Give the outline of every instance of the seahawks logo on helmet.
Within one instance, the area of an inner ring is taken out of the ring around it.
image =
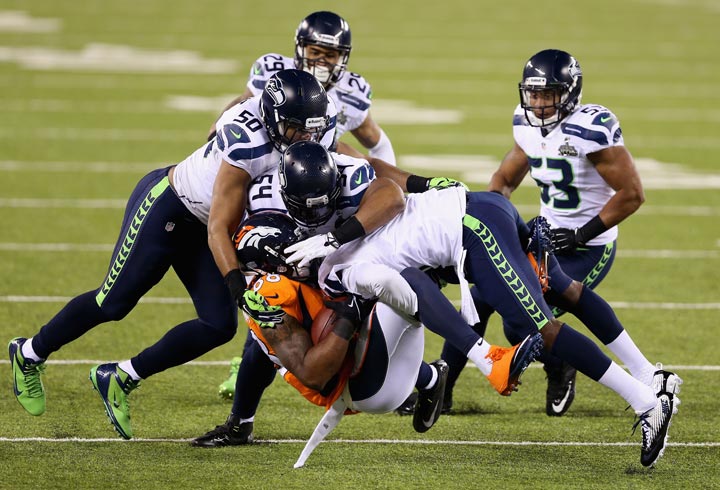
[[[582,71],[579,64],[575,58],[571,56],[570,59],[571,59],[570,63],[568,67],[568,74],[574,79],[575,79],[580,75],[582,75]]]
[[[272,77],[267,83],[265,89],[266,93],[273,99],[273,103],[274,107],[278,107],[282,105],[287,101],[287,97],[283,89],[283,85],[281,80],[277,77]]]

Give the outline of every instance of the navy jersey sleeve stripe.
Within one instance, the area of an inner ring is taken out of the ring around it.
[[[263,145],[250,148],[239,148],[232,151],[227,156],[233,161],[250,160],[259,158],[272,152],[274,148],[273,142],[269,142]]]
[[[367,110],[370,106],[370,104],[358,98],[351,95],[346,94],[339,92],[338,95],[338,99],[356,108],[361,111]]]
[[[606,134],[599,131],[595,131],[572,124],[567,124],[562,126],[562,132],[566,134],[572,135],[589,141],[593,141],[604,146],[608,144],[608,139]]]

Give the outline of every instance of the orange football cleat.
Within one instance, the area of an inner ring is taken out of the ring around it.
[[[493,387],[503,396],[510,396],[513,391],[517,391],[517,387],[520,383],[519,378],[524,371],[539,354],[543,346],[543,342],[540,333],[536,333],[527,336],[521,343],[509,348],[496,346],[491,346],[490,350],[486,357],[492,360],[493,364],[491,372],[487,377]]]

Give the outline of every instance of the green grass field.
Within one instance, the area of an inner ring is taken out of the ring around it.
[[[463,374],[454,395],[456,415],[445,417],[426,435],[414,433],[410,419],[392,414],[347,416],[300,471],[291,467],[322,414],[279,379],[268,390],[255,422],[256,445],[218,450],[193,449],[186,441],[223,422],[231,406],[216,396],[217,384],[226,378],[229,359],[240,351],[246,332],[197,361],[150,378],[131,396],[135,441],[117,439],[87,378],[92,363],[129,358],[194,313],[178,280],[170,273],[124,321],[99,327],[55,354],[44,378],[49,408],[43,417],[29,417],[14,399],[8,360],[0,364],[0,488],[342,488],[720,488],[720,420],[714,395],[720,386],[717,330],[720,301],[720,178],[716,156],[720,147],[720,30],[720,8],[715,0],[609,0],[605,2],[478,2],[455,0],[434,4],[411,2],[250,2],[145,0],[141,2],[3,0],[0,13],[0,340],[33,335],[70,297],[98,286],[104,275],[128,194],[147,170],[179,161],[201,144],[218,111],[243,88],[250,64],[264,52],[291,54],[297,22],[313,10],[332,9],[347,17],[354,34],[351,68],[373,84],[373,114],[391,138],[401,166],[418,174],[458,176],[480,190],[512,142],[510,123],[523,63],[534,52],[551,47],[568,50],[578,58],[584,70],[584,101],[605,104],[620,117],[627,146],[636,158],[645,184],[647,201],[638,213],[622,225],[619,254],[611,274],[599,288],[649,359],[674,366],[685,381],[666,453],[654,470],[639,465],[640,434],[631,435],[633,416],[619,396],[580,376],[576,401],[567,416],[553,420],[544,415],[544,372],[534,366],[526,372],[520,392],[509,398],[498,397],[475,368]],[[537,191],[528,184],[512,198],[527,218],[538,210]],[[428,333],[425,359],[438,358],[441,340]],[[487,333],[490,341],[505,344],[496,318]],[[573,317],[567,322],[584,331]]]

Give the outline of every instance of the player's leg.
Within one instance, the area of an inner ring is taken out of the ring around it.
[[[271,384],[275,377],[276,371],[273,363],[263,351],[253,338],[253,344],[246,345],[238,370],[234,394],[232,410],[225,423],[217,426],[212,430],[203,435],[192,440],[191,445],[197,447],[221,447],[248,444],[253,441],[253,429],[254,417],[265,389]]]
[[[10,344],[10,357],[19,401],[31,413],[38,415],[45,411],[45,394],[39,377],[44,367],[44,360],[63,346],[78,338],[97,325],[124,317],[147,291],[163,277],[170,265],[165,242],[158,236],[157,223],[165,223],[164,217],[169,211],[168,207],[172,200],[179,202],[167,185],[167,169],[160,169],[147,174],[137,185],[129,199],[118,240],[116,244],[108,272],[100,288],[75,297],[30,339],[15,338]]]
[[[553,317],[541,294],[539,282],[533,279],[534,272],[525,257],[517,229],[518,223],[522,223],[517,212],[506,199],[490,194],[475,194],[470,197],[465,221],[464,244],[468,252],[467,270],[469,278],[475,282],[482,297],[513,325],[525,324],[525,328],[541,328],[546,350],[569,363],[584,374],[613,390],[626,400],[640,417],[643,429],[643,442],[641,457],[643,464],[654,454],[662,451],[667,430],[673,411],[673,394],[665,390],[657,396],[654,390],[632,377],[609,358],[589,339]]]

